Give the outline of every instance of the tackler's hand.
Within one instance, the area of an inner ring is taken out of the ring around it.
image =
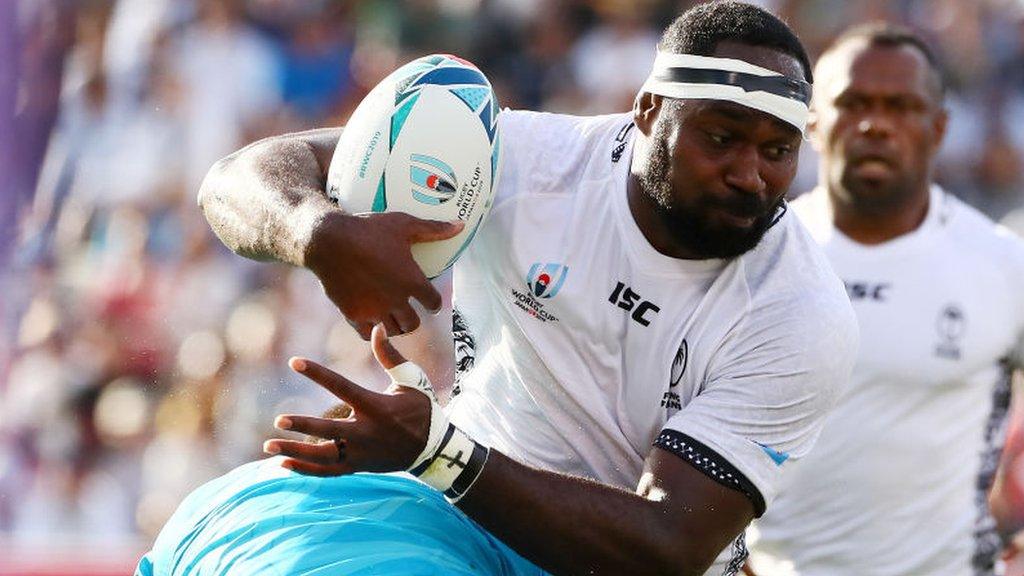
[[[373,392],[314,362],[301,358],[292,358],[288,365],[294,370],[321,385],[352,408],[351,415],[342,419],[323,418],[305,415],[279,415],[275,421],[275,427],[321,439],[317,441],[274,439],[264,442],[265,453],[286,455],[283,466],[301,473],[320,476],[342,475],[357,472],[385,472],[407,470],[420,462],[429,442],[437,435],[438,418],[443,418],[429,382],[419,367],[405,359],[388,341],[383,325],[374,326],[371,340],[374,355],[383,368],[390,373],[394,384],[384,393]]]

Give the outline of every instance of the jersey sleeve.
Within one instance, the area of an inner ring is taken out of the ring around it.
[[[684,408],[669,419],[653,445],[683,458],[716,481],[744,493],[753,502],[756,516],[762,515],[777,493],[782,474],[809,451],[817,440],[825,417],[848,382],[858,343],[856,321],[848,302],[832,300],[819,305],[785,306],[761,315],[750,313],[719,352],[719,359],[713,362],[702,389]]]
[[[515,196],[516,192],[522,188],[521,184],[520,165],[529,160],[529,149],[527,139],[530,121],[529,113],[525,113],[504,108],[498,116],[500,156],[499,157],[499,176],[496,180],[496,186],[492,200],[492,207],[502,203]]]
[[[502,110],[498,117],[500,146],[500,173],[492,201],[492,210],[523,193],[536,192],[543,185],[545,173],[550,170],[549,164],[555,160],[549,152],[559,146],[551,141],[563,138],[572,129],[554,130],[555,126],[567,123],[567,117],[530,111],[505,109]]]

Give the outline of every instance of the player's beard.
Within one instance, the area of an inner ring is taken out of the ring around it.
[[[782,198],[769,208],[752,195],[739,196],[732,203],[717,202],[708,195],[701,195],[689,202],[683,203],[677,201],[668,177],[671,160],[667,142],[668,122],[658,122],[652,135],[652,148],[641,171],[639,182],[644,193],[652,199],[654,208],[677,243],[689,251],[705,258],[733,258],[748,252],[756,246],[774,222],[774,218],[782,203]],[[708,221],[708,214],[716,207],[749,214],[761,214],[749,228],[742,229],[711,225]]]

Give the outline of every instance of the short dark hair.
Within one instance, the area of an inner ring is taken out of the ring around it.
[[[926,41],[918,34],[908,27],[884,21],[874,21],[851,27],[839,35],[822,54],[821,59],[846,43],[852,41],[863,41],[869,46],[876,46],[897,48],[907,46],[917,50],[925,59],[932,71],[934,76],[936,92],[940,101],[944,98],[947,87],[941,64],[936,54]]]
[[[658,46],[659,50],[673,53],[712,56],[720,42],[729,41],[748,45],[772,48],[796,58],[803,68],[805,81],[813,83],[812,68],[806,50],[794,32],[780,19],[766,10],[750,4],[740,2],[724,1],[698,5],[684,12],[665,29]]]

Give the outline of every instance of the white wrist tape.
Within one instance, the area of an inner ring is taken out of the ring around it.
[[[450,502],[455,503],[462,497],[479,476],[489,454],[489,449],[477,443],[466,434],[450,423],[442,408],[438,403],[431,383],[420,367],[412,362],[406,362],[387,370],[394,384],[414,388],[427,396],[431,402],[430,428],[424,449],[407,470],[425,483],[442,492]]]
[[[404,386],[418,390],[429,398],[431,403],[431,416],[428,437],[424,448],[410,466],[410,470],[415,469],[434,456],[440,447],[441,442],[449,425],[447,417],[439,405],[431,383],[421,368],[413,362],[408,361],[387,370],[393,384]]]
[[[419,474],[413,471],[423,482],[442,492],[448,501],[454,503],[459,501],[481,474],[489,455],[489,449],[476,442],[462,431],[450,423],[440,449]]]
[[[416,364],[410,361],[407,361],[403,363],[386,370],[392,381],[392,384],[396,384],[416,389],[424,393],[430,398],[432,402],[436,402],[437,399],[431,383],[423,370]]]

